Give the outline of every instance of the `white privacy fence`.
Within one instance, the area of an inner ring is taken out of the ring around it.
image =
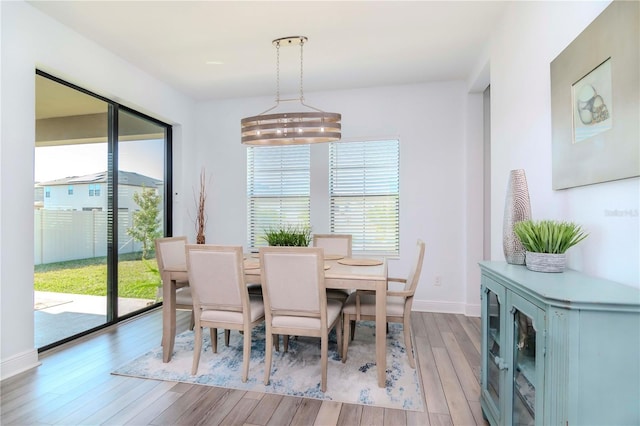
[[[34,210],[34,227],[35,233],[34,256],[34,264],[40,264],[107,256],[107,213],[103,211],[77,211],[45,210]],[[132,212],[118,212],[118,236],[119,254],[138,252],[142,250],[141,243],[133,241],[126,231],[132,224]]]

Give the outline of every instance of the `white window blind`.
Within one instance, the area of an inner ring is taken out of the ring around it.
[[[352,234],[353,251],[362,253],[399,254],[399,142],[395,140],[384,140],[382,141],[348,142],[330,143],[330,197],[331,231],[335,233]]]
[[[270,228],[284,226],[310,226],[310,145],[297,145],[295,146],[258,147],[247,147],[247,164],[248,230],[249,246],[254,247],[267,245],[263,239],[264,231]]]

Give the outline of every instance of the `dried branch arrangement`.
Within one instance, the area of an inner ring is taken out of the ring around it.
[[[198,207],[195,224],[196,224],[196,244],[205,244],[205,230],[207,219],[205,211],[206,191],[206,174],[203,168],[200,175],[200,188],[199,197],[197,201],[197,207]]]

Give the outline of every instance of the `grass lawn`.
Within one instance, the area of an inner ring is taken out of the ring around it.
[[[36,265],[34,269],[34,290],[39,291],[88,295],[106,296],[107,290],[107,280],[106,257],[95,258],[53,263],[40,265]],[[142,261],[139,253],[119,255],[118,272],[118,296],[128,298],[156,299],[156,288],[160,285],[160,278],[155,257]]]

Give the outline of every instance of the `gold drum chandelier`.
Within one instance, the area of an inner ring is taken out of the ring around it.
[[[277,39],[272,42],[276,48],[277,56],[277,83],[276,104],[267,110],[255,116],[241,119],[241,140],[243,145],[258,146],[272,146],[310,144],[336,141],[341,139],[341,114],[326,112],[305,103],[303,89],[303,50],[304,44],[308,39],[304,36],[291,36]],[[289,46],[297,44],[300,46],[300,77],[299,98],[280,99],[280,65],[280,46],[285,45]],[[280,106],[280,102],[290,102],[297,101],[307,110],[303,112],[292,112],[270,113]]]

